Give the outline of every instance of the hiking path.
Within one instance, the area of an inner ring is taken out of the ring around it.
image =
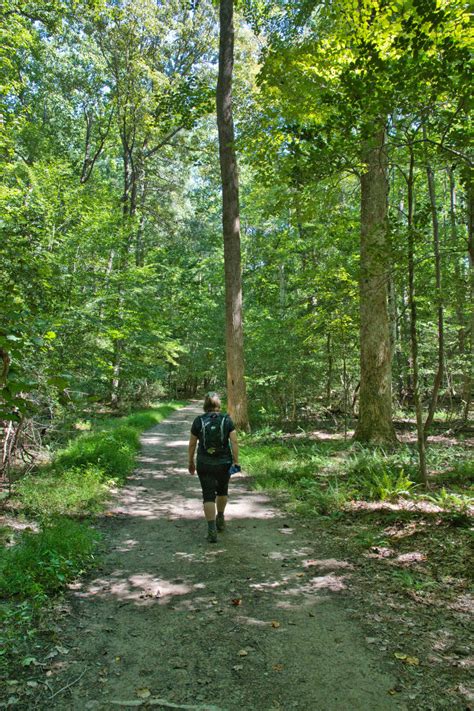
[[[134,474],[118,492],[99,525],[104,539],[100,567],[74,584],[66,598],[68,613],[58,620],[60,641],[55,675],[49,678],[50,693],[35,708],[87,711],[128,707],[185,708],[197,711],[342,711],[406,709],[400,697],[394,698],[389,692],[397,682],[387,660],[366,643],[363,629],[353,613],[351,597],[352,565],[321,541],[311,539],[311,532],[278,508],[266,495],[251,490],[245,474],[232,477],[226,514],[227,526],[215,545],[207,542],[198,478],[187,472],[187,444],[192,420],[202,409],[194,401],[142,436],[142,448]]]

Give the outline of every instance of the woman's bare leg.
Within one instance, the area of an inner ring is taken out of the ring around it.
[[[228,499],[228,497],[226,496],[217,496],[216,498],[217,512],[223,514],[225,510]]]
[[[216,506],[214,502],[204,502],[203,509],[204,507],[204,514],[207,522],[211,522],[215,520],[216,516]]]

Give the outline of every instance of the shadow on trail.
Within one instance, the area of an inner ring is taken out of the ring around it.
[[[261,493],[249,491],[245,475],[232,478],[226,518],[229,524],[215,545],[206,542],[199,481],[185,470],[187,434],[198,409],[195,405],[182,409],[142,438],[143,450],[136,471],[100,523],[108,550],[101,569],[92,577],[79,581],[71,590],[76,616],[69,638],[71,675],[84,667],[84,676],[53,704],[54,709],[109,709],[115,705],[138,706],[141,693],[157,695],[179,708],[188,703],[203,711],[207,704],[217,704],[219,711],[288,711],[333,711],[401,709],[387,693],[395,680],[381,670],[377,657],[365,646],[346,606],[352,566],[346,561],[335,559],[278,509]]]
[[[201,594],[206,585],[203,579],[203,565],[219,586],[220,579],[231,574],[236,562],[240,573],[242,566],[251,569],[250,561],[256,556],[268,560],[260,562],[260,569],[239,582],[239,594],[254,598],[265,594],[269,608],[275,607],[316,604],[318,595],[328,591],[339,592],[345,589],[350,565],[346,561],[308,559],[312,549],[295,547],[291,541],[295,530],[281,523],[283,514],[269,506],[268,496],[244,488],[245,477],[232,481],[231,498],[227,509],[228,529],[220,535],[218,543],[212,546],[203,540],[205,526],[200,502],[201,494],[197,479],[187,474],[184,483],[174,467],[168,474],[158,472],[153,470],[153,488],[130,484],[121,490],[119,505],[110,512],[121,524],[115,528],[119,535],[125,530],[125,537],[113,545],[118,566],[102,577],[80,583],[76,588],[76,595],[85,598],[114,598],[141,606],[174,605],[176,609],[192,609],[196,592],[200,593],[198,599],[198,607],[212,610],[215,603],[215,593]],[[152,552],[142,544],[160,531],[160,542],[176,548],[168,551],[174,568],[180,570],[180,576],[166,580],[157,572],[157,559],[160,550]],[[269,548],[265,536],[278,533],[282,539]],[[140,525],[140,537],[135,539],[127,535],[136,525]],[[149,444],[162,440],[162,436],[147,437]],[[141,457],[141,463],[152,461],[152,457]],[[201,522],[197,539],[196,531],[195,521]],[[172,490],[179,477],[179,492]],[[150,531],[144,529],[144,522],[149,522]],[[142,476],[133,476],[132,481],[140,481]],[[174,440],[182,446],[188,443],[182,440]],[[296,567],[292,572],[287,571],[289,566]],[[242,547],[242,535],[246,543]]]

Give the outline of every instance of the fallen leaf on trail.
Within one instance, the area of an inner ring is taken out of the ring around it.
[[[242,599],[240,598],[235,598],[231,600],[232,604],[232,605],[237,606],[241,605]]]
[[[139,688],[137,689],[136,690],[136,694],[139,698],[144,699],[151,697],[151,693],[150,689],[146,688]]]
[[[279,628],[281,626],[279,622],[277,621],[272,621],[271,625],[273,629],[274,628]]]
[[[247,656],[248,654],[247,650],[243,649],[238,652],[238,653],[239,656],[244,657],[242,656]]]
[[[280,663],[276,664],[274,664],[272,668],[273,668],[273,670],[278,672],[282,672],[284,668],[284,665]]]
[[[419,666],[420,662],[418,658],[413,656],[410,656],[406,654],[398,652],[394,652],[394,656],[401,661],[409,665]]]

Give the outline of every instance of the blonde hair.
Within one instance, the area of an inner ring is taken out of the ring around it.
[[[206,394],[204,401],[204,406],[203,408],[205,412],[217,411],[221,409],[221,401],[219,395],[215,392],[210,392]]]

